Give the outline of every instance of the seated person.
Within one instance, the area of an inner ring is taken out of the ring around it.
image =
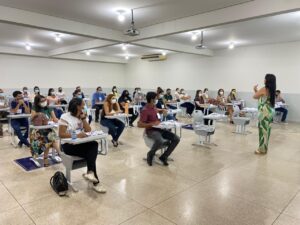
[[[112,93],[116,98],[117,100],[119,98],[119,94],[116,86],[113,86],[112,89],[111,95]]]
[[[233,106],[231,105],[227,105],[227,102],[224,95],[224,89],[219,89],[218,92],[217,99],[216,99],[218,107],[222,110],[226,110],[226,114],[227,114],[230,120],[230,123],[233,124],[233,119],[232,121],[233,113]]]
[[[85,112],[88,116],[88,120],[89,124],[90,124],[92,120],[92,116],[90,111],[87,106],[85,100],[84,102],[84,114]],[[74,91],[73,94],[73,98],[78,98],[83,99],[82,96],[83,96],[81,90],[78,89]]]
[[[79,94],[80,93],[82,99],[86,98],[85,97],[84,93],[82,92],[84,91],[82,91],[80,86],[77,86],[75,90],[76,92],[77,90]]]
[[[29,125],[28,118],[21,118],[19,119],[12,119],[11,121],[11,125],[15,132],[19,140],[18,146],[21,148],[23,144],[27,146],[27,147],[31,147],[28,141]],[[30,110],[28,101],[24,101],[23,97],[22,92],[18,91],[14,91],[13,94],[14,99],[11,103],[11,108],[10,110],[12,114],[30,114]],[[25,127],[26,129],[24,135],[22,135],[21,128],[21,127]]]
[[[145,132],[148,137],[154,141],[153,146],[147,154],[147,162],[149,166],[152,166],[153,159],[157,150],[161,148],[163,144],[162,139],[165,139],[169,141],[167,149],[159,158],[163,165],[168,166],[167,160],[176,147],[180,141],[180,138],[175,134],[168,130],[159,129],[152,127],[161,123],[158,117],[158,111],[155,106],[158,100],[156,92],[148,92],[146,96],[147,102],[146,106],[142,109],[139,122],[138,123],[138,127],[145,128]]]
[[[172,105],[171,103],[175,103],[178,101],[174,100],[173,101],[173,97],[171,93],[171,89],[169,87],[166,91],[166,94],[164,96],[165,102],[168,107],[168,108],[173,109],[177,109],[177,106]]]
[[[118,147],[119,142],[118,141],[118,140],[122,133],[125,127],[124,123],[121,121],[117,119],[109,119],[104,116],[114,115],[118,113],[122,113],[122,112],[116,98],[114,94],[109,94],[105,100],[104,102],[103,109],[101,115],[101,119],[100,124],[106,127],[108,127],[109,131],[108,133],[112,136],[112,142],[114,147]]]
[[[65,92],[64,93],[62,87],[59,87],[58,89],[58,93],[57,91],[56,95],[60,103],[61,104],[66,105],[67,103]]]
[[[174,94],[175,100],[178,102],[180,102],[180,89],[178,88],[176,88]]]
[[[102,92],[102,88],[101,87],[97,87],[96,92],[93,94],[92,99],[92,108],[95,109],[96,109],[95,114],[95,122],[99,122],[99,113],[100,111],[103,107],[103,102],[105,99],[105,93]]]
[[[59,98],[56,95],[55,90],[52,88],[51,87],[48,91],[47,101],[49,106],[57,105],[61,105],[60,104]],[[54,112],[57,118],[60,118],[63,113],[63,111],[61,107],[56,107],[58,108],[54,108]]]
[[[33,157],[36,158],[44,151],[44,165],[45,167],[49,166],[48,155],[50,148],[55,149],[58,154],[55,158],[56,161],[61,162],[59,145],[56,134],[53,128],[48,129],[42,129],[36,130],[32,128],[30,137],[31,147],[31,152]],[[55,115],[53,109],[47,107],[48,103],[46,98],[41,95],[35,96],[33,107],[31,113],[31,118],[33,125],[37,125],[34,123],[40,119],[47,119],[48,121],[52,121],[56,123],[59,122]]]
[[[134,104],[136,105],[140,105],[144,106],[145,104],[145,95],[142,93],[141,88],[137,88],[136,91],[136,92],[133,98],[134,98]]]
[[[8,102],[5,94],[3,90],[4,89],[0,89],[0,109],[8,108]],[[0,111],[0,138],[4,137],[3,136],[3,127],[1,119],[6,119],[9,114],[9,112],[7,111]]]
[[[30,97],[30,102],[32,102],[33,104],[34,100],[34,99],[36,95],[40,95],[40,88],[37,86],[36,86],[33,88],[34,92]]]
[[[279,106],[280,107],[275,107],[275,111],[278,112],[282,112],[283,114],[281,120],[281,122],[285,123],[286,121],[287,116],[288,112],[288,111],[285,107]],[[282,97],[281,95],[281,91],[280,90],[276,90],[276,92],[275,97],[276,95],[275,102],[278,103],[285,103],[285,101]]]
[[[28,90],[28,88],[27,87],[23,87],[23,92],[22,92],[24,99],[24,101],[28,101],[29,103],[30,109],[32,109],[32,103],[30,102],[31,100],[31,96],[32,96]]]
[[[208,88],[204,88],[203,93],[203,98],[205,103],[208,103],[210,99],[208,93],[209,95],[209,91]]]
[[[156,105],[157,110],[158,108],[159,113],[161,113],[163,118],[161,119],[164,120],[176,120],[176,114],[169,114],[168,111],[166,103],[166,100],[164,98],[164,91],[163,89],[159,87],[157,90],[157,97],[158,101]]]
[[[90,132],[91,128],[86,119],[87,115],[83,111],[84,107],[84,103],[83,99],[79,98],[73,98],[69,104],[68,110],[69,112],[62,115],[61,119],[59,121],[59,127],[58,132],[60,138],[71,138],[72,134],[68,131],[78,131],[77,138],[83,138],[88,136],[85,132]],[[98,144],[95,140],[90,142],[74,145],[70,144],[63,144],[62,148],[65,154],[75,156],[81,157],[85,159],[87,163],[87,173],[82,176],[89,182],[89,186],[95,191],[99,193],[105,193],[106,191],[102,186],[99,181],[97,174],[96,165],[96,161],[98,153]]]
[[[205,115],[213,113],[211,110],[208,110],[208,113],[207,110],[204,108],[200,106],[204,104],[205,104],[204,98],[203,95],[202,90],[197,90],[196,93],[194,100],[195,104],[195,109],[197,110],[201,110]],[[204,119],[204,124],[207,125],[208,125],[209,121],[210,121],[210,125],[214,124],[213,123],[213,121],[208,120],[210,119]]]
[[[184,101],[183,102],[180,106],[186,108],[186,112],[189,117],[191,117],[195,107],[191,102],[187,102],[190,100],[191,100],[191,96],[190,96],[186,93],[184,89],[181,89],[180,92],[179,97],[180,101]]]
[[[132,100],[129,94],[128,90],[124,90],[122,93],[122,94],[118,100],[119,106],[120,104],[120,109],[125,112],[125,105],[128,104],[128,107],[131,103],[132,105]],[[132,115],[133,116],[129,117],[129,126],[132,127],[134,126],[133,123],[137,118],[139,114],[135,114],[133,108],[128,108],[128,113]]]

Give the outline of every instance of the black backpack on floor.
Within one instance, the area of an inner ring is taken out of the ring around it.
[[[60,196],[65,196],[67,194],[68,188],[68,183],[66,178],[62,172],[58,171],[52,176],[50,180],[50,184],[54,191]]]

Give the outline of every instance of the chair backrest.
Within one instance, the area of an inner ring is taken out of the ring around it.
[[[193,126],[197,124],[203,124],[204,122],[203,116],[204,118],[204,116],[202,111],[200,110],[195,110],[193,114]]]

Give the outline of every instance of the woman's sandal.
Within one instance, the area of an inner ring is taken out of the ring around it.
[[[44,167],[48,167],[49,166],[49,162],[48,158],[44,158]]]
[[[266,153],[261,152],[258,150],[257,149],[254,153],[254,154],[261,155],[265,155]]]

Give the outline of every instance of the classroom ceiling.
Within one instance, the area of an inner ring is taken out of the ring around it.
[[[131,19],[130,13],[128,10],[133,9],[137,27],[141,28],[160,23],[207,12],[247,2],[251,0],[184,0],[103,0],[25,0],[0,0],[0,5],[16,8],[67,19],[108,28],[111,29],[122,31],[126,29]],[[128,11],[124,14],[125,18],[124,23],[119,23],[117,19],[117,12],[115,11],[122,9]]]
[[[300,1],[296,0],[283,1],[279,0],[212,0],[208,1],[196,0],[114,0],[66,0],[62,1],[54,0],[0,0],[0,54],[14,54],[54,58],[66,58],[70,59],[105,62],[126,63],[125,57],[134,58],[147,54],[160,53],[170,54],[175,53],[189,53],[208,57],[213,56],[214,51],[227,48],[231,42],[237,47],[295,41],[300,41]],[[124,30],[129,27],[130,13],[125,13],[125,21],[119,22],[116,10],[134,8],[136,27],[141,31],[139,36],[131,37],[124,35]],[[197,50],[194,46],[200,43],[199,31],[204,31],[204,44],[208,49]],[[191,35],[197,33],[197,40],[191,41]],[[126,50],[122,49],[123,43],[129,43]],[[59,41],[55,40],[58,35],[62,39]],[[25,49],[30,45],[31,49]]]

